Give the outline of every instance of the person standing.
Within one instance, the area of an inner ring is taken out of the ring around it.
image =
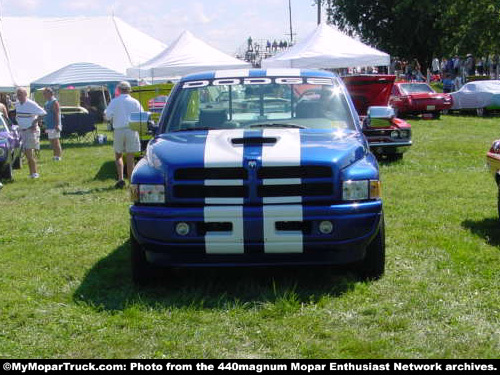
[[[107,119],[112,121],[114,132],[114,140],[113,145],[115,153],[115,163],[117,171],[118,180],[114,188],[122,188],[126,185],[123,176],[123,154],[126,154],[126,163],[129,180],[134,167],[134,154],[140,151],[140,141],[138,132],[134,131],[129,128],[130,114],[136,112],[142,112],[143,109],[139,101],[130,96],[131,88],[129,82],[123,81],[118,84],[119,96],[114,98],[109,104],[105,111],[105,115]]]
[[[7,121],[9,118],[7,108],[1,101],[0,104],[0,112],[5,118]]]
[[[16,89],[16,93],[18,100],[15,104],[16,112],[16,117],[20,130],[23,147],[28,163],[31,178],[39,178],[35,156],[35,150],[40,150],[40,129],[38,125],[39,116],[43,116],[46,115],[45,110],[38,105],[35,101],[28,99],[27,90],[23,87]]]
[[[51,143],[54,155],[53,158],[54,161],[62,161],[62,150],[60,142],[60,136],[62,128],[61,115],[59,103],[57,99],[54,96],[53,90],[48,87],[43,90],[43,95],[46,101],[44,108],[47,114],[44,118],[45,130]]]

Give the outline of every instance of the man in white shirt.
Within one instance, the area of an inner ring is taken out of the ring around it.
[[[23,147],[28,163],[31,178],[39,178],[35,156],[35,150],[40,150],[40,129],[38,125],[39,116],[42,116],[46,115],[45,110],[32,100],[28,99],[27,89],[20,87],[16,89],[16,93],[18,100],[15,104],[16,113],[16,117],[20,130]]]
[[[126,153],[126,160],[128,177],[130,178],[134,167],[134,154],[140,151],[140,141],[138,132],[134,131],[129,128],[130,115],[134,112],[143,112],[140,102],[130,96],[131,88],[130,84],[125,81],[119,83],[117,87],[120,95],[112,100],[105,111],[105,115],[107,119],[112,121],[114,132],[114,140],[113,145],[115,153],[115,163],[117,170],[118,180],[115,186],[117,188],[123,188],[125,184],[123,177],[123,154]]]

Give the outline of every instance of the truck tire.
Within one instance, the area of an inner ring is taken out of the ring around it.
[[[400,160],[402,160],[403,156],[403,154],[401,153],[398,153],[394,154],[388,154],[386,157],[387,161],[394,162]]]
[[[498,191],[497,206],[498,213],[499,219],[500,221],[500,186],[498,186]]]
[[[151,280],[152,274],[152,266],[148,263],[146,258],[145,253],[141,245],[135,240],[134,236],[130,232],[131,256],[131,270],[132,280],[134,284],[139,285],[144,285],[148,284]]]
[[[6,180],[10,180],[9,181],[13,179],[13,172],[12,165],[11,163],[7,163],[4,167],[3,172],[2,170],[0,178],[1,177]]]
[[[383,275],[385,271],[385,228],[384,217],[382,213],[379,229],[377,234],[370,244],[366,247],[366,254],[364,260],[359,265],[359,274],[362,280],[367,281],[380,279]]]
[[[22,167],[22,155],[21,152],[17,158],[16,157],[13,163],[13,168],[16,169],[21,169]]]

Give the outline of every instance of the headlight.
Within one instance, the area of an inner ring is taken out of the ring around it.
[[[342,199],[345,201],[354,201],[372,199],[376,199],[381,198],[381,188],[380,181],[376,180],[359,180],[357,181],[351,180],[343,182],[342,191]]]
[[[401,138],[409,138],[410,134],[410,131],[408,130],[401,130]]]
[[[392,131],[390,135],[392,139],[393,138],[399,138],[399,132],[397,130],[393,130],[395,131]]]
[[[130,187],[131,200],[134,202],[149,204],[160,204],[165,203],[165,185],[149,184],[141,184],[137,185],[135,184]]]

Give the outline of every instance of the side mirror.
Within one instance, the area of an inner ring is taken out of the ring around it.
[[[366,125],[373,128],[382,127],[387,127],[389,122],[395,117],[395,112],[393,108],[389,106],[372,106],[368,108]]]
[[[157,133],[159,128],[157,124],[152,120],[149,120],[147,124],[148,134],[155,136]]]

